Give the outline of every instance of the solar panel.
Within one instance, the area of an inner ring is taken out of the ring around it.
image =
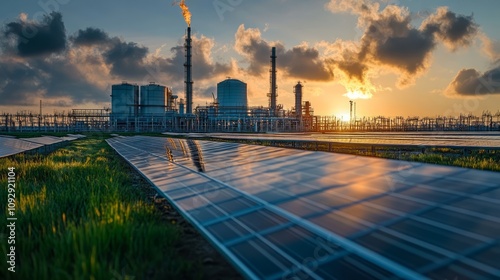
[[[494,278],[500,276],[500,268],[496,261],[500,255],[499,241],[500,231],[500,173],[426,164],[356,156],[230,143],[139,136],[108,138],[108,143],[141,173],[249,279],[373,279],[478,278]]]
[[[80,135],[69,135],[69,133],[67,137],[59,137],[47,136],[31,138],[24,138],[18,139],[11,137],[0,137],[0,158],[9,156],[41,148],[45,146],[46,147],[66,141],[72,141],[86,136]]]
[[[43,146],[43,145],[35,143],[29,142],[19,139],[0,137],[0,158],[9,156],[24,152],[30,150],[38,148]]]
[[[41,136],[43,137],[26,138],[22,140],[24,140],[30,142],[36,143],[44,145],[51,145],[57,143],[63,142],[63,140],[61,138],[57,137],[45,136]]]

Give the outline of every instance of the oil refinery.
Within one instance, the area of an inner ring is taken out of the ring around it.
[[[178,132],[324,132],[347,131],[488,131],[500,129],[500,112],[493,114],[485,111],[481,117],[471,115],[427,117],[400,117],[390,118],[384,117],[360,118],[356,116],[356,104],[349,100],[351,117],[347,120],[331,116],[315,116],[311,102],[304,100],[304,85],[300,81],[292,88],[295,99],[295,106],[287,110],[278,101],[277,66],[279,62],[275,46],[270,49],[268,106],[249,106],[247,84],[241,80],[229,77],[217,84],[217,95],[212,94],[213,102],[204,106],[198,106],[194,108],[193,79],[192,49],[192,42],[190,21],[186,20],[188,24],[184,43],[185,55],[184,69],[185,73],[185,90],[183,98],[173,94],[172,88],[155,82],[143,85],[125,81],[111,86],[111,108],[99,109],[74,109],[67,113],[42,114],[42,106],[40,102],[40,113],[20,112],[13,114],[1,114],[0,119],[0,131],[83,131]]]

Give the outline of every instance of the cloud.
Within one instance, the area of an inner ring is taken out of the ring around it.
[[[484,34],[481,34],[480,38],[482,42],[482,49],[485,54],[492,60],[493,60],[495,64],[500,62],[500,42],[498,41],[492,40]]]
[[[19,56],[24,57],[30,57],[65,52],[67,45],[66,32],[61,13],[53,12],[50,14],[45,16],[41,22],[37,22],[27,21],[26,16],[21,16],[20,20],[8,23],[5,25],[3,33],[4,38],[2,44],[5,52],[11,53],[13,52]]]
[[[139,79],[144,77],[148,73],[146,69],[145,60],[149,51],[146,47],[139,46],[135,43],[131,42],[125,42],[115,38],[112,40],[115,41],[111,48],[104,52],[103,55],[107,64],[111,67],[111,74],[127,79]]]
[[[109,94],[92,83],[82,78],[79,71],[75,67],[73,63],[63,58],[54,58],[50,60],[42,58],[36,58],[32,59],[28,62],[22,60],[3,57],[0,60],[1,66],[0,71],[0,98],[3,104],[20,105],[32,105],[37,103],[39,99],[52,100],[65,99],[73,103],[92,102],[102,102],[107,101]]]
[[[167,58],[161,57],[156,53],[150,54],[148,48],[137,44],[133,42],[127,42],[117,37],[112,37],[100,29],[88,28],[87,29],[78,31],[71,39],[75,47],[84,46],[88,48],[94,48],[95,52],[100,53],[106,63],[110,68],[112,75],[127,79],[143,79],[148,76],[157,81],[162,79],[177,80],[182,80],[184,76],[184,69],[182,66],[185,61],[185,51],[184,46],[180,44],[175,46],[170,49],[172,56]],[[212,50],[215,45],[215,40],[203,36],[192,36],[193,66],[193,78],[202,80],[210,78],[214,76],[230,74],[232,72],[232,68],[230,64],[219,63],[212,60]]]
[[[43,81],[39,75],[37,70],[26,64],[10,59],[1,57],[0,60],[1,67],[0,68],[0,101],[1,99],[3,104],[19,105],[29,103],[33,97],[37,97],[41,95],[39,88],[39,84]]]
[[[296,46],[291,49],[286,49],[284,45],[279,43],[268,42],[262,39],[260,30],[256,28],[250,28],[246,29],[242,23],[239,27],[235,35],[235,50],[240,54],[244,56],[249,65],[246,70],[250,75],[259,76],[267,72],[270,62],[271,48],[276,46],[277,58],[277,66],[278,70],[283,71],[286,77],[309,80],[326,81],[333,80],[333,73],[326,63],[321,57],[318,50],[304,44]]]
[[[262,74],[266,65],[269,67],[269,63],[271,51],[271,45],[267,42],[262,39],[260,30],[256,28],[251,28],[245,29],[245,27],[242,23],[238,28],[235,37],[235,50],[240,54],[244,56],[249,64],[248,68],[246,70],[252,75],[258,76]]]
[[[372,17],[378,13],[380,7],[379,3],[368,0],[332,0],[325,5],[327,9],[334,13],[340,13],[349,12],[349,13],[361,16],[361,19]]]
[[[111,41],[107,33],[100,29],[96,28],[89,27],[84,30],[79,30],[75,35],[70,37],[71,42],[76,46],[89,46],[107,43],[107,42]]]
[[[39,22],[28,22],[26,16],[22,16],[20,21],[8,23],[4,27],[4,36],[0,36],[0,45],[4,46],[4,52],[0,54],[0,98],[5,105],[36,105],[39,99],[44,99],[44,104],[65,107],[85,103],[100,103],[109,101],[110,84],[119,81],[127,80],[139,83],[158,82],[180,90],[184,88],[184,65],[185,58],[184,47],[182,42],[171,48],[172,55],[168,57],[161,57],[157,54],[151,54],[148,48],[133,42],[128,42],[121,38],[111,36],[102,29],[91,27],[79,30],[67,38],[61,14],[52,13]],[[215,46],[215,40],[202,36],[193,36],[193,77],[197,88],[206,96],[210,81],[215,78],[222,78],[234,72],[237,67],[233,62],[225,63],[212,61],[212,50]],[[27,43],[22,43],[23,28],[35,28],[39,29],[37,34]],[[49,44],[45,40],[56,40]]]
[[[422,29],[424,32],[432,34],[444,43],[447,47],[453,51],[460,47],[469,46],[474,38],[478,31],[478,26],[473,20],[472,16],[468,16],[458,15],[448,10],[448,7],[439,7],[436,12],[436,13],[428,17],[422,24]]]
[[[368,0],[359,1],[349,0],[331,0],[325,7],[335,13],[348,12],[358,16],[358,28],[363,29],[363,34],[359,42],[352,42],[348,45],[344,42],[335,42],[332,47],[337,52],[328,59],[329,64],[337,70],[345,74],[346,80],[340,81],[347,87],[356,84],[358,88],[365,84],[369,88],[371,83],[368,77],[376,76],[383,68],[400,75],[398,85],[402,87],[413,84],[416,78],[423,74],[430,66],[433,51],[440,42],[453,51],[470,45],[478,31],[478,27],[471,16],[463,16],[450,11],[445,7],[438,8],[435,13],[428,15],[419,28],[411,24],[412,16],[407,8],[394,5],[387,5],[381,10],[379,3]]]
[[[481,73],[474,69],[463,69],[455,76],[454,80],[450,83],[444,93],[448,96],[477,96],[491,94],[500,94],[500,67],[496,67],[483,73]]]

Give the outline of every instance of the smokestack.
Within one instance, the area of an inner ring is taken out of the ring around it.
[[[353,101],[351,100],[349,101],[350,105],[350,120],[348,121],[352,122],[353,116]]]
[[[192,104],[193,102],[192,97],[193,93],[192,90],[193,86],[192,75],[192,66],[191,61],[192,57],[191,32],[191,28],[190,25],[187,29],[187,35],[185,43],[186,59],[186,63],[184,64],[185,68],[185,77],[186,75],[185,83],[185,87],[186,109],[186,114],[192,114]]]
[[[354,102],[354,120],[355,122],[357,118],[356,113],[356,102]]]
[[[276,65],[276,47],[272,47],[271,63],[270,76],[270,92],[268,96],[270,97],[269,105],[271,113],[271,116],[277,116],[277,93],[276,72],[277,74]]]
[[[303,87],[300,80],[294,88],[295,98],[295,114],[297,118],[301,118],[302,114],[302,87]]]

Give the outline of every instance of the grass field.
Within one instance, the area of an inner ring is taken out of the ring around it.
[[[130,170],[112,150],[102,138],[91,137],[75,142],[46,156],[32,155],[22,155],[0,160],[0,182],[7,184],[8,167],[16,167],[16,181],[16,273],[8,273],[6,261],[0,264],[0,279],[191,279],[201,278],[197,262],[179,257],[175,248],[180,238],[179,228],[164,221],[153,204],[147,202],[146,196],[140,189],[133,185]],[[0,206],[3,210],[0,215],[1,221],[6,221],[7,195],[7,185],[0,188]],[[0,240],[0,254],[4,256],[8,255],[7,230],[4,226]]]

